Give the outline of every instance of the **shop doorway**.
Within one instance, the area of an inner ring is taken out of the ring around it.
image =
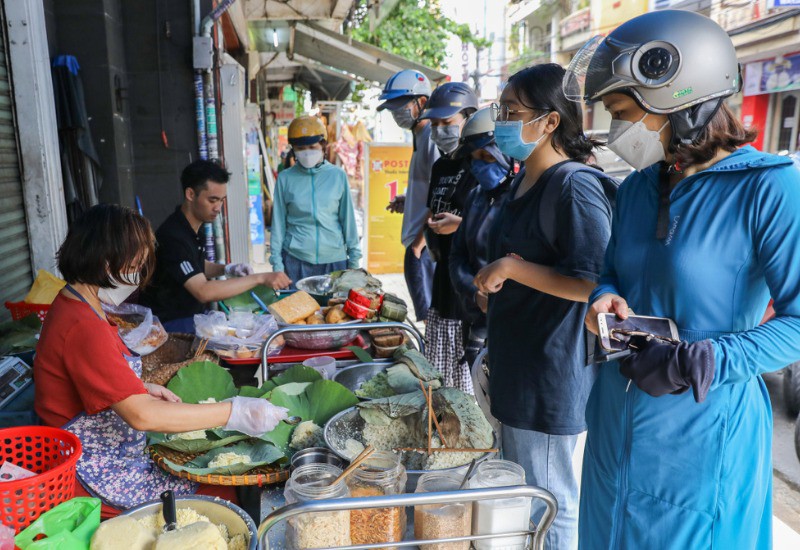
[[[777,152],[786,151],[790,153],[800,150],[800,144],[798,141],[798,131],[800,128],[800,91],[796,92],[784,92],[778,100],[778,123]]]

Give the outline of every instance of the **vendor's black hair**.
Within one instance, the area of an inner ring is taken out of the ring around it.
[[[57,254],[58,267],[67,283],[79,283],[106,288],[113,288],[115,281],[132,284],[125,276],[137,272],[140,278],[139,286],[143,287],[149,282],[155,267],[155,238],[149,221],[132,209],[114,204],[100,204],[90,208],[73,222]]]
[[[229,180],[230,174],[224,168],[214,161],[204,160],[196,160],[184,168],[181,177],[181,182],[183,190],[191,188],[197,193],[203,190],[207,189],[207,182],[210,181],[220,184],[227,184]]]
[[[552,146],[575,160],[586,162],[592,154],[592,149],[602,143],[584,136],[581,107],[578,103],[568,100],[564,93],[562,86],[565,68],[551,62],[522,69],[509,78],[508,83],[523,106],[536,112],[536,117],[551,111],[560,114],[560,123],[552,135]]]

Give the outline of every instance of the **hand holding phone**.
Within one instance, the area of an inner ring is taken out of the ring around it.
[[[635,336],[644,336],[675,343],[679,340],[677,325],[671,319],[665,318],[633,315],[625,319],[621,319],[614,314],[602,313],[598,315],[599,340],[601,348],[607,352],[618,352],[628,350],[631,338]]]

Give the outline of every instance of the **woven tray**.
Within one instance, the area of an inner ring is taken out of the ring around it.
[[[211,474],[205,475],[197,475],[187,472],[174,470],[165,462],[165,458],[177,464],[183,465],[196,457],[199,453],[183,453],[157,445],[149,447],[150,455],[154,462],[165,471],[178,477],[203,484],[210,485],[235,486],[260,486],[283,483],[290,478],[290,469],[270,466],[261,466],[254,469],[245,474],[233,476]]]
[[[174,375],[183,367],[195,361],[208,361],[219,363],[218,356],[209,352],[204,353],[194,359],[192,347],[195,337],[189,334],[171,333],[166,343],[154,352],[143,357],[143,371],[142,378],[143,382],[156,384],[165,386]]]

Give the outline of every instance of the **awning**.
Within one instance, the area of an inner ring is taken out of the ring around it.
[[[261,69],[260,79],[269,86],[278,86],[300,84],[311,92],[313,100],[333,100],[340,101],[346,99],[352,90],[356,77],[321,65],[296,54],[291,62],[282,51],[276,54],[261,54]]]
[[[424,73],[432,82],[439,82],[447,78],[445,74],[374,46],[360,42],[336,32],[330,31],[312,23],[302,22],[292,22],[290,26],[289,46],[287,52],[290,59],[295,55],[300,55],[306,58],[370,81],[384,83],[396,72],[406,69],[413,69]]]

